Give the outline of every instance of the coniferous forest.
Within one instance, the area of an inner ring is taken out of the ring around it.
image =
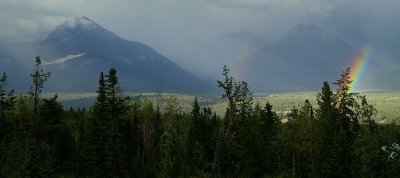
[[[246,82],[234,80],[226,66],[223,70],[224,80],[218,81],[218,86],[223,92],[222,97],[229,103],[224,117],[218,117],[209,107],[201,107],[196,97],[193,103],[191,112],[183,112],[176,97],[163,97],[159,92],[153,101],[125,96],[118,84],[117,70],[113,68],[99,76],[96,102],[88,109],[65,109],[57,100],[57,95],[51,98],[41,98],[42,91],[46,86],[46,82],[52,75],[41,68],[41,61],[38,56],[31,75],[32,83],[28,93],[18,96],[8,87],[7,74],[3,74],[0,80],[0,177],[335,177],[400,177],[400,127],[395,124],[377,124],[374,120],[376,110],[368,102],[365,96],[350,91],[350,69],[345,70],[332,85],[325,81],[321,86],[321,91],[317,93],[317,105],[313,106],[307,99],[301,108],[293,108],[285,117],[278,117],[271,104],[262,105],[255,103]]]

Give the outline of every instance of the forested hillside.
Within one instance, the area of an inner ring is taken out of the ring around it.
[[[224,94],[220,96],[229,103],[224,117],[219,117],[208,107],[201,107],[196,97],[190,112],[183,112],[175,96],[163,97],[160,93],[152,100],[138,98],[130,98],[124,95],[119,85],[117,69],[113,68],[99,75],[97,97],[90,110],[65,108],[57,101],[57,95],[49,99],[42,98],[42,89],[46,87],[46,83],[52,75],[42,69],[41,61],[38,56],[31,75],[32,84],[28,94],[16,96],[13,90],[7,87],[7,75],[4,73],[0,80],[0,177],[400,177],[400,145],[400,127],[395,124],[376,124],[374,118],[377,110],[362,96],[350,91],[350,69],[345,70],[334,84],[333,90],[327,81],[323,83],[321,91],[317,93],[317,104],[313,106],[307,99],[302,107],[294,108],[283,118],[278,117],[270,103],[263,105],[254,102],[252,94],[245,81],[237,81],[231,76],[227,67],[223,69],[224,80],[216,82]]]

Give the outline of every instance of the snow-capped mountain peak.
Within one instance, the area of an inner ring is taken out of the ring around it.
[[[88,30],[92,29],[96,29],[97,25],[97,24],[88,18],[83,16],[84,17],[75,17],[66,21],[59,26],[58,27],[57,29],[60,30],[69,28],[71,29],[75,28],[79,28]]]
[[[55,43],[53,42],[59,43],[59,42],[63,43],[71,41],[82,40],[91,41],[86,38],[97,39],[120,39],[117,35],[101,26],[87,17],[74,17],[64,22],[60,25],[55,28],[55,30],[50,33],[45,40],[47,42]]]

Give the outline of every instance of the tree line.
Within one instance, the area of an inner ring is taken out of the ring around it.
[[[324,82],[321,90],[317,95],[317,105],[313,107],[307,99],[301,108],[293,107],[289,113],[279,118],[270,102],[262,105],[253,102],[253,96],[245,81],[237,81],[229,73],[229,69],[224,66],[223,73],[224,79],[217,82],[228,104],[224,117],[219,117],[208,107],[203,107],[196,96],[193,102],[191,112],[183,112],[176,97],[165,97],[157,92],[155,101],[125,96],[118,84],[117,70],[112,68],[106,73],[100,73],[96,101],[90,108],[64,109],[55,96],[50,98],[42,98],[40,94],[51,74],[42,70],[40,58],[37,56],[32,74],[32,84],[27,95],[16,96],[14,90],[7,88],[7,74],[3,74],[0,80],[0,177],[336,177],[400,177],[400,154],[400,127],[395,124],[377,124],[374,120],[375,108],[367,102],[366,97],[350,91],[350,69],[345,70],[334,84],[337,88],[333,91],[328,82]]]

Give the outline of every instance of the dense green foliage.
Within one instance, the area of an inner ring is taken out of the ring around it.
[[[289,114],[279,118],[271,104],[267,102],[264,106],[254,101],[246,82],[238,82],[229,75],[229,69],[224,67],[224,81],[218,81],[218,86],[224,90],[223,98],[229,101],[225,116],[221,119],[208,107],[202,107],[199,101],[195,98],[190,112],[183,112],[176,96],[164,97],[158,93],[152,101],[137,97],[132,99],[125,96],[119,86],[116,69],[110,69],[107,74],[100,74],[96,101],[89,110],[71,108],[67,110],[57,101],[57,95],[48,99],[42,99],[40,93],[49,75],[40,68],[40,58],[38,58],[32,75],[33,83],[29,97],[23,96],[15,97],[13,90],[7,90],[7,77],[5,73],[0,80],[0,177],[400,177],[400,168],[400,126],[393,124],[382,125],[375,123],[374,118],[376,111],[367,101],[365,96],[350,92],[349,68],[343,72],[339,80],[335,81],[336,91],[332,91],[328,82],[324,82],[321,91],[317,95],[317,103],[314,107],[307,99],[300,108],[293,108]]]

